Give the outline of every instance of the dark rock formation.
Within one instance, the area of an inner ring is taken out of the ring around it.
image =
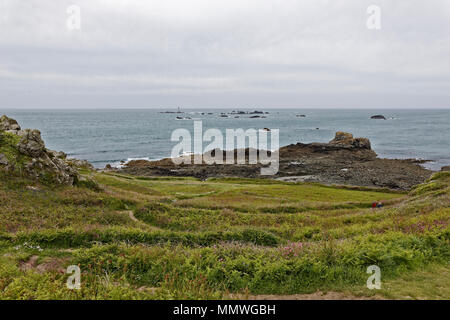
[[[381,115],[375,115],[370,117],[372,118],[370,119],[381,119],[386,120],[385,116]]]
[[[237,110],[233,111],[229,114],[236,114],[243,115],[248,113],[244,111],[243,111],[242,111]]]
[[[170,158],[151,162],[143,160],[129,162],[121,171],[131,174],[145,176],[192,176],[201,178],[214,177],[241,177],[282,179],[286,181],[311,181],[329,184],[337,184],[374,187],[382,187],[403,190],[407,190],[429,178],[432,172],[419,165],[424,161],[418,161],[413,159],[405,160],[383,159],[377,158],[377,154],[371,149],[370,141],[365,138],[354,138],[351,134],[343,132],[337,132],[335,138],[328,143],[292,144],[279,149],[279,172],[273,176],[260,176],[261,164],[250,165],[247,160],[245,164],[213,165],[202,164],[197,165],[189,164],[175,165]],[[248,159],[248,149],[245,149],[245,158]]]
[[[235,110],[231,112],[228,114],[235,115],[244,115],[261,114],[269,114],[269,112],[257,111],[259,110],[251,111],[245,111]]]

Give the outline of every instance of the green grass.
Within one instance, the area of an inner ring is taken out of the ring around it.
[[[394,279],[390,279],[381,283],[381,290],[375,290],[371,291],[365,287],[358,292],[355,293],[361,296],[366,296],[377,295],[387,299],[418,300],[425,300],[429,299],[438,300],[448,300],[450,296],[450,265],[448,264],[431,264],[416,271],[404,273]]]
[[[136,177],[87,171],[83,173],[93,179],[74,187],[46,186],[20,177],[2,175],[0,181],[0,299],[213,299],[228,298],[231,293],[287,295],[320,291],[341,291],[369,297],[375,294],[387,298],[428,298],[449,299],[448,282],[441,278],[449,273],[450,244],[449,214],[450,210],[450,174],[440,173],[407,194],[389,191],[360,188],[334,187],[305,183],[294,184],[261,179],[210,179],[203,181],[193,178]],[[68,290],[65,285],[68,275],[63,272],[66,266],[78,264],[82,271],[82,290],[76,291]],[[382,269],[383,288],[376,292],[366,289],[367,267],[374,264]],[[382,201],[386,206],[375,210],[371,208],[372,201]]]

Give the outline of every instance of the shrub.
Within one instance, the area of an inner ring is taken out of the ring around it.
[[[97,182],[93,179],[89,177],[85,177],[83,176],[75,180],[74,185],[78,186],[76,187],[86,188],[95,192],[99,192],[103,190],[102,189]]]
[[[101,243],[105,243],[124,242],[136,244],[140,243],[149,245],[169,243],[177,243],[189,246],[207,246],[219,243],[225,241],[239,241],[268,246],[276,246],[279,242],[277,237],[269,233],[263,231],[251,229],[247,229],[237,232],[209,232],[191,233],[164,231],[158,232],[148,232],[138,229],[118,227],[111,227],[104,229],[90,229],[85,231],[69,228],[54,230],[45,230],[29,232],[21,232],[11,239],[16,243],[30,242],[44,246],[59,246],[66,247],[89,246],[96,242]]]

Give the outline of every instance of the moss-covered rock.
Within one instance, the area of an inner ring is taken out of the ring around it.
[[[9,131],[9,130],[13,131],[17,131],[21,129],[19,125],[16,120],[10,118],[5,115],[4,115],[0,117],[0,131]]]
[[[66,156],[64,153],[46,149],[39,130],[21,129],[16,120],[3,116],[0,119],[0,170],[21,175],[38,180],[45,184],[62,184],[71,185],[78,180],[79,175],[77,169],[73,162],[66,160]]]
[[[41,137],[41,134],[39,130],[33,130],[28,129],[24,130],[17,131],[17,135],[21,138],[17,146],[18,150],[22,153],[29,156],[34,157],[38,157],[42,156],[45,151],[45,144]]]
[[[85,176],[81,175],[75,180],[74,185],[76,185],[78,187],[82,187],[98,192],[102,191],[102,190],[98,183],[92,178],[88,176]]]
[[[27,156],[20,153],[17,147],[18,142],[20,141],[20,137],[16,134],[9,131],[0,131],[0,155],[1,153],[0,169],[8,171],[19,171],[23,165],[27,160]]]
[[[0,153],[0,165],[8,165],[9,163],[8,159],[7,158],[3,153]]]

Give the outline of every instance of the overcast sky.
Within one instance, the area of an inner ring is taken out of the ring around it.
[[[49,108],[140,107],[275,107],[450,108],[450,0],[442,0],[173,0],[0,0],[0,108],[33,107]],[[369,30],[366,24],[369,15],[366,11],[371,3],[381,7],[381,30]],[[77,5],[81,10],[81,30],[70,30],[67,26],[69,5]]]

